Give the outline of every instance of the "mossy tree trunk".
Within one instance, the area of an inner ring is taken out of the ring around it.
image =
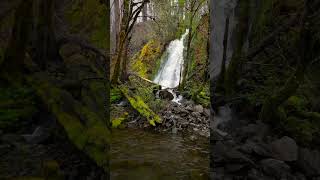
[[[118,49],[117,54],[116,62],[112,79],[112,84],[117,84],[118,82],[121,70],[121,63],[123,60],[123,52],[126,48],[125,47],[127,40],[128,42],[128,37],[133,28],[134,25],[145,4],[149,2],[149,0],[144,0],[138,3],[135,3],[131,0],[124,0],[123,18],[121,24],[121,28],[120,32]],[[136,9],[133,8],[136,7]]]
[[[126,39],[126,31],[129,19],[129,12],[130,0],[124,0],[123,3],[123,16],[121,22],[121,26],[120,30],[119,41],[117,49],[117,55],[116,62],[112,79],[112,84],[116,84],[118,81],[119,76],[120,72],[122,58],[123,52],[124,47]]]
[[[193,30],[192,25],[193,27],[193,21],[196,14],[196,10],[197,10],[195,6],[196,6],[196,1],[194,0],[190,2],[189,1],[190,9],[190,14],[188,26],[189,32],[187,42],[186,54],[187,53],[185,58],[186,58],[184,67],[182,73],[181,82],[179,85],[179,90],[181,91],[184,89],[186,81],[187,81],[187,77],[191,59],[190,57],[191,53],[191,43],[193,34]],[[187,2],[186,5],[188,4]]]
[[[57,45],[57,41],[55,36],[54,25],[54,0],[35,0],[34,3],[34,17],[35,26],[34,43],[35,55],[34,60],[40,67],[43,70],[47,68],[47,62],[61,63],[63,61],[59,53],[59,49]]]
[[[127,64],[128,54],[128,50],[131,38],[131,35],[126,42],[124,49],[123,55],[122,68],[121,80],[123,81],[127,81],[128,79]]]
[[[311,31],[310,23],[307,21],[308,17],[311,13],[311,2],[313,2],[309,0],[305,0],[305,8],[300,25],[300,33],[299,38],[297,46],[299,54],[297,61],[296,70],[289,78],[285,84],[280,90],[279,92],[272,96],[267,99],[264,104],[260,113],[260,119],[264,121],[269,121],[273,122],[281,118],[280,114],[279,107],[282,104],[290,97],[295,93],[304,79],[305,74],[308,66],[312,60],[312,39],[313,39]]]
[[[238,23],[235,29],[235,42],[236,40],[235,49],[232,58],[226,72],[225,79],[225,86],[226,94],[228,95],[232,95],[235,91],[236,84],[239,77],[238,74],[239,70],[240,71],[242,64],[243,63],[241,58],[242,54],[243,47],[245,43],[249,28],[249,19],[250,1],[246,0],[240,0],[238,3],[238,8],[239,12]]]

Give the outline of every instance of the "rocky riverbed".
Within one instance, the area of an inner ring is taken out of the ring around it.
[[[276,180],[280,179],[287,180],[316,180],[320,179],[320,153],[318,150],[306,148],[298,145],[292,137],[277,135],[270,126],[260,121],[254,121],[246,119],[240,119],[232,118],[232,119],[219,124],[211,129],[210,149],[212,150],[211,154],[211,158],[213,161],[211,165],[211,178],[219,180],[232,179],[272,180]],[[219,113],[216,118],[219,119]],[[215,120],[212,119],[212,125]]]
[[[126,127],[131,128],[145,128],[154,130],[160,132],[166,132],[175,134],[182,133],[193,133],[194,135],[198,135],[206,137],[210,137],[209,125],[210,109],[205,108],[201,105],[197,105],[191,100],[184,100],[180,103],[172,102],[173,101],[168,102],[165,107],[158,113],[162,119],[162,123],[157,125],[156,127],[151,127],[145,119],[140,116],[135,117],[130,120],[126,122]],[[127,104],[126,102],[121,104]]]

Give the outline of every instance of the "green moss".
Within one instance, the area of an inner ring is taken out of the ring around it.
[[[117,88],[112,88],[111,90],[110,99],[110,103],[112,104],[118,102],[120,99],[121,101],[122,95],[121,91]]]
[[[112,121],[112,127],[114,128],[118,128],[124,120],[126,120],[128,116],[128,114],[126,111],[122,116],[113,120]]]
[[[306,120],[299,120],[298,118],[294,117],[290,116],[292,117],[287,118],[285,122],[284,123],[285,130],[290,133],[291,136],[295,138],[298,142],[298,143],[306,145],[307,144],[308,144],[315,138],[314,135],[319,129],[320,128],[313,125],[310,121]]]
[[[160,43],[155,40],[151,40],[146,44],[145,44],[141,51],[139,53],[134,59],[133,62],[132,69],[136,72],[142,77],[147,78],[152,78],[152,76],[157,69],[155,69],[155,63],[156,65],[158,60],[159,61],[159,57],[161,56],[161,48]],[[159,66],[161,64],[158,62]]]
[[[291,109],[292,110],[296,110],[300,111],[304,109],[305,109],[305,106],[306,108],[308,102],[307,101],[305,98],[297,96],[292,96],[286,101],[285,105],[286,107]]]
[[[39,96],[57,119],[59,123],[63,126],[71,142],[75,144],[77,148],[83,151],[89,155],[100,167],[107,171],[108,169],[108,150],[107,148],[110,141],[110,133],[105,122],[105,120],[100,117],[94,112],[85,105],[77,101],[73,98],[71,94],[66,91],[60,89],[49,83],[45,80],[39,79],[28,78],[29,83],[36,89]],[[44,79],[44,76],[40,77]]]
[[[150,109],[148,105],[143,101],[141,97],[130,92],[129,91],[126,87],[120,87],[120,89],[124,95],[128,100],[132,107],[140,113],[140,115],[141,115],[147,119],[152,126],[153,126],[157,125],[154,123],[161,123],[162,121],[160,117]]]

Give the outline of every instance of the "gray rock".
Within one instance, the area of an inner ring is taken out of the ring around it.
[[[320,153],[318,150],[314,150],[312,151],[308,149],[304,148],[299,148],[298,163],[298,165],[302,171],[303,172],[307,175],[309,176],[318,175],[320,174]]]
[[[162,100],[163,99],[173,100],[174,98],[173,94],[166,90],[162,90],[160,91],[159,92],[159,96]]]
[[[210,117],[211,111],[210,113],[210,109],[204,108],[203,113],[206,117]]]
[[[234,148],[227,146],[220,141],[219,141],[214,145],[213,150],[214,155],[215,153],[215,157],[217,157],[221,158],[220,160],[226,163],[230,162],[235,163],[241,163],[254,165],[254,162],[248,158],[242,153],[235,148]]]
[[[230,172],[232,173],[237,172],[241,170],[245,167],[247,166],[247,164],[239,163],[228,163],[230,164],[226,164],[225,168],[226,172]]]
[[[273,158],[284,161],[296,161],[298,157],[298,147],[296,143],[292,138],[285,136],[280,139],[273,141],[270,145],[271,150],[273,154]]]
[[[122,107],[127,107],[129,105],[127,101],[122,101],[118,104],[117,105],[117,106]]]
[[[191,105],[188,105],[188,107],[187,105],[185,109],[189,111],[193,111],[193,109]]]
[[[217,132],[218,131],[212,130],[210,134],[211,134],[211,139],[214,141],[220,141],[224,140],[224,137]]]
[[[263,157],[271,157],[271,153],[270,150],[269,150],[267,145],[261,143],[257,143],[250,140],[248,140],[247,139],[246,144],[245,144],[240,147],[240,150],[246,153],[251,154],[253,153]]]
[[[30,134],[22,135],[26,141],[26,142],[31,143],[37,144],[40,143],[44,142],[50,135],[49,129],[42,127],[43,126],[38,126],[34,131],[33,133],[29,135]]]
[[[278,179],[285,178],[290,174],[290,168],[287,164],[280,160],[274,159],[265,159],[260,162],[262,169],[266,174],[270,176],[275,177]]]
[[[199,113],[203,113],[204,109],[202,105],[197,105],[195,106],[194,107],[194,111]]]

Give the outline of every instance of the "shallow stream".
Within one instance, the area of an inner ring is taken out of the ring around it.
[[[144,130],[126,129],[120,130],[114,129],[112,138],[110,163],[111,169],[111,180],[184,180],[193,179],[195,180],[208,179],[209,171],[209,138],[197,137],[190,135],[183,135],[161,134],[143,131]]]

